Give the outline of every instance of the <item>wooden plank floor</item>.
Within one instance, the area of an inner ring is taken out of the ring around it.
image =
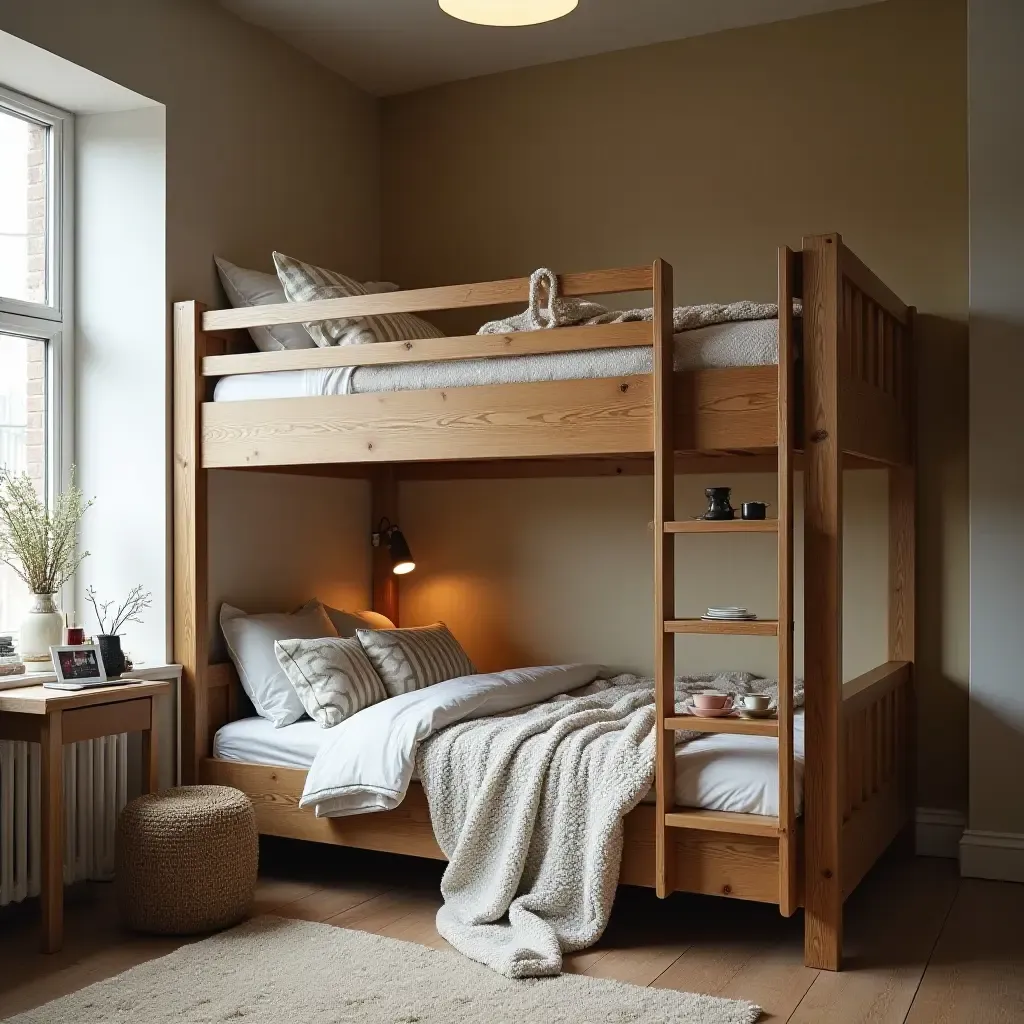
[[[802,966],[802,918],[782,919],[772,906],[679,894],[662,903],[648,890],[622,888],[609,929],[597,947],[567,957],[567,970],[592,976],[753,1000],[766,1009],[764,1020],[840,1024],[1000,1024],[1024,1019],[1024,886],[959,879],[953,861],[890,857],[876,868],[847,904],[848,969],[837,975]],[[368,931],[443,949],[446,945],[434,928],[441,864],[274,840],[264,843],[260,881],[253,914],[271,913]],[[172,950],[183,940],[133,936],[118,928],[112,886],[93,883],[68,892],[66,949],[51,958],[35,953],[37,927],[35,902],[0,910],[0,1020]]]

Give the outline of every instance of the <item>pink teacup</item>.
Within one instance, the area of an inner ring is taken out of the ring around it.
[[[715,691],[707,691],[698,694],[694,694],[692,699],[695,707],[700,710],[721,710],[726,708],[731,702],[731,696],[727,694]]]

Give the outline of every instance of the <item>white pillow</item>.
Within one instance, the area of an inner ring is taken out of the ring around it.
[[[395,628],[395,624],[386,616],[373,610],[351,612],[340,610],[324,605],[324,609],[340,637],[355,637],[358,628],[385,630]]]
[[[220,623],[231,658],[237,670],[242,686],[259,715],[269,720],[279,728],[297,721],[305,715],[305,708],[278,662],[274,646],[277,641],[295,638],[308,639],[337,636],[336,631],[319,601],[311,601],[293,614],[275,613],[250,615],[228,604],[221,605]]]
[[[363,709],[387,699],[388,693],[356,638],[325,637],[314,639],[290,639],[278,641],[275,645],[276,657],[308,714],[323,728],[331,728]]]
[[[219,276],[228,300],[233,308],[249,307],[267,304],[284,304],[287,300],[277,276],[239,267],[219,257],[214,257]],[[300,323],[270,327],[249,327],[250,336],[259,351],[278,351],[292,349],[315,348],[312,338]]]

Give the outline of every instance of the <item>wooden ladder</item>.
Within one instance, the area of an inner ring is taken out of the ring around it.
[[[778,841],[779,871],[778,901],[782,915],[794,913],[798,899],[793,753],[793,533],[794,361],[792,301],[798,285],[799,257],[786,247],[779,250],[779,342],[777,518],[763,521],[677,521],[674,496],[675,457],[673,439],[673,291],[671,266],[659,260],[654,265],[654,306],[655,668],[656,716],[656,891],[661,898],[674,890],[675,844],[669,830],[684,828],[774,838]],[[776,533],[778,557],[778,619],[721,622],[675,617],[675,536],[702,533]],[[674,703],[675,643],[676,634],[705,634],[778,637],[779,706],[776,719],[701,719],[676,716]],[[771,816],[675,808],[675,756],[674,730],[779,737],[779,815]]]

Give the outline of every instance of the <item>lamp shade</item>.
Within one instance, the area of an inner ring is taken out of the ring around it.
[[[402,532],[396,527],[390,531],[388,538],[389,553],[393,563],[392,572],[401,576],[415,570],[415,564],[408,544]]]
[[[503,27],[524,26],[555,20],[572,12],[578,6],[578,0],[439,0],[440,9],[456,19],[480,25]]]

